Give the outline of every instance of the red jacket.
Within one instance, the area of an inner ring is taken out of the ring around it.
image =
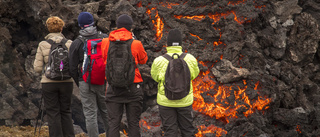
[[[107,60],[108,52],[110,41],[117,41],[115,40],[125,41],[129,40],[133,38],[131,32],[124,28],[120,28],[120,29],[115,30],[110,33],[109,38],[104,38],[102,41],[102,55],[106,66]],[[131,47],[132,54],[135,59],[136,66],[138,64],[144,64],[146,63],[148,59],[147,54],[140,40],[133,40]],[[135,74],[134,83],[138,83],[143,82],[143,80],[140,73],[138,68],[135,69]]]

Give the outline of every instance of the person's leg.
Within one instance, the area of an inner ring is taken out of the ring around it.
[[[42,89],[44,101],[44,105],[46,110],[46,115],[48,119],[49,131],[49,133],[50,137],[59,137],[63,136],[61,122],[60,108],[59,99],[59,85],[52,83],[43,83],[42,85]]]
[[[142,111],[142,101],[133,101],[135,102],[126,103],[126,112],[128,124],[128,135],[134,137],[140,137],[140,129],[139,124],[140,118]]]
[[[97,96],[96,97],[97,101],[98,109],[101,115],[102,120],[103,120],[105,132],[108,132],[108,117],[107,108],[105,100],[105,86],[103,85],[97,85],[99,86],[95,86],[94,89],[96,93]]]
[[[191,106],[179,108],[177,108],[178,122],[182,137],[194,137],[195,131],[196,130],[194,126],[193,125],[193,121],[192,104]]]
[[[120,135],[120,123],[122,118],[123,112],[123,105],[122,103],[118,103],[108,102],[107,100],[106,105],[107,105],[108,117],[109,128],[108,133],[107,132],[108,137],[119,137]]]
[[[72,118],[71,109],[71,100],[73,89],[73,83],[69,82],[67,83],[61,83],[61,85],[59,91],[60,108],[61,120],[63,135],[63,137],[73,137],[75,136],[74,131]]]
[[[80,81],[79,84],[80,93],[82,105],[83,105],[83,110],[86,121],[86,127],[88,134],[89,137],[98,137],[99,133],[98,129],[97,114],[97,113],[96,94],[91,91],[89,91],[89,84],[83,81]]]
[[[177,137],[178,135],[178,130],[177,117],[177,113],[175,108],[158,105],[159,107],[160,116],[162,123],[164,133],[164,137]]]

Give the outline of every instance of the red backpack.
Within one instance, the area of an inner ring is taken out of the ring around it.
[[[101,48],[101,44],[103,37],[101,33],[102,32],[98,33],[98,37],[94,39],[87,39],[83,37],[80,36],[80,40],[83,41],[84,45],[83,47],[84,53],[84,58],[83,62],[82,69],[81,68],[83,80],[87,83],[89,83],[97,85],[103,85],[105,82],[105,67],[104,62],[102,56]]]

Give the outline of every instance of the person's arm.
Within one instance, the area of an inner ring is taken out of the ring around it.
[[[104,63],[106,66],[107,60],[107,56],[109,45],[109,39],[108,38],[104,38],[102,41],[101,46],[102,57],[103,57]]]
[[[43,69],[44,61],[43,52],[40,45],[43,43],[41,41],[38,45],[37,52],[35,56],[34,65],[33,63],[34,71],[37,73],[41,73]]]
[[[147,62],[148,58],[147,54],[141,42],[142,41],[135,40],[133,41],[137,43],[134,44],[138,45],[136,47],[138,52],[137,56],[138,64],[145,64]]]
[[[151,71],[150,69],[151,76],[156,82],[160,82],[160,78],[159,74],[163,66],[163,62],[161,60],[162,57],[160,56],[161,57],[157,57],[153,62],[152,66],[151,67]]]
[[[186,56],[188,61],[190,73],[191,80],[194,80],[198,75],[200,71],[198,66],[198,62],[197,60],[193,55],[189,54]]]
[[[78,87],[79,85],[79,75],[78,68],[79,70],[78,66],[80,63],[80,55],[78,54],[81,54],[79,50],[80,50],[81,46],[79,46],[83,43],[79,40],[78,39],[74,40],[71,44],[71,45],[69,49],[69,64],[70,74],[71,76],[74,80]]]

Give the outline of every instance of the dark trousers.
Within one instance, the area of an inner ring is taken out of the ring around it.
[[[164,132],[164,137],[177,137],[178,135],[178,126],[180,129],[182,137],[194,137],[195,129],[195,128],[192,124],[193,121],[192,106],[175,108],[176,107],[167,107],[159,105],[159,110],[163,128]]]
[[[126,115],[128,123],[128,133],[129,137],[140,137],[140,128],[139,126],[140,116],[142,112],[142,101],[132,101],[134,102],[125,103],[121,103],[107,102],[107,108],[108,114],[109,128],[108,137],[120,137],[120,132],[119,134],[120,128],[120,123],[122,118],[124,107],[125,106],[126,111]]]
[[[46,113],[48,121],[49,129],[49,133],[50,137],[73,137],[75,136],[74,131],[72,118],[71,109],[71,98],[73,90],[73,83],[71,82],[63,82],[59,83],[42,83],[42,89],[44,101],[44,105],[46,109]]]

